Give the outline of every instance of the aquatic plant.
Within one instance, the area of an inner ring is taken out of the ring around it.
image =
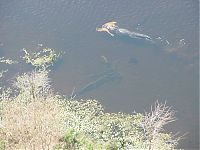
[[[10,59],[7,59],[3,57],[1,57],[0,60],[0,65],[1,63],[4,64],[8,64],[9,65],[19,63],[16,61],[14,61]],[[4,73],[5,73],[9,70],[7,69],[5,70],[1,70],[0,73],[0,78],[2,78]]]
[[[60,57],[61,57],[62,53],[61,52],[57,52],[53,49],[49,48],[45,48],[40,51],[36,53],[37,52],[31,53],[29,53],[27,49],[23,48],[23,51],[25,55],[22,58],[27,62],[25,63],[30,63],[32,65],[36,67],[39,67],[46,68],[52,65],[53,65],[54,62]]]
[[[0,63],[11,64],[9,65],[14,64],[19,62],[15,61],[14,61],[10,59],[6,59],[3,57],[1,58],[0,59]]]
[[[2,78],[4,73],[5,73],[9,70],[1,70],[0,73],[0,78]]]

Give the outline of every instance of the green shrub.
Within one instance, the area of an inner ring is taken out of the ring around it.
[[[0,139],[0,150],[5,150],[5,145],[6,145],[5,141]]]

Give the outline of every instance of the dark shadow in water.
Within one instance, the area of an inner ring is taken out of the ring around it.
[[[94,90],[110,82],[115,82],[113,81],[121,80],[121,75],[113,71],[109,71],[111,72],[108,72],[101,76],[95,80],[90,82],[83,87],[77,92],[74,93],[74,96],[78,97],[86,93]]]
[[[139,62],[139,60],[138,59],[134,57],[130,57],[128,60],[128,63],[131,64],[137,65]]]
[[[121,81],[122,77],[119,72],[116,71],[110,62],[108,62],[106,57],[104,56],[101,57],[104,59],[105,67],[106,67],[104,71],[97,74],[95,74],[89,77],[93,78],[93,80],[81,88],[82,89],[77,90],[77,92],[72,93],[71,98],[78,97],[79,97],[86,93],[94,90],[104,85],[104,84],[108,84],[109,83],[119,81],[117,82]]]

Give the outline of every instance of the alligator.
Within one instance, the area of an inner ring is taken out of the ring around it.
[[[103,85],[109,82],[119,80],[121,79],[121,75],[116,71],[110,62],[108,62],[107,58],[105,56],[101,56],[101,58],[102,58],[106,68],[104,71],[99,73],[93,76],[97,79],[95,79],[93,80],[84,86],[79,90],[76,93],[76,91],[74,92],[73,90],[73,95],[72,93],[71,98],[74,98],[82,95],[88,92],[98,88]]]
[[[110,21],[112,22],[108,22],[104,24],[100,27],[96,28],[96,31],[101,32],[106,32],[113,37],[113,36],[117,35],[122,36],[127,36],[131,38],[140,39],[148,40],[149,41],[153,42],[153,41],[151,37],[145,34],[141,34],[141,33],[130,31],[127,29],[121,28],[118,26],[116,21]]]

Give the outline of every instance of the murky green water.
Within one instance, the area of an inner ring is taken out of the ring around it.
[[[173,131],[189,132],[188,136],[180,145],[185,148],[198,148],[198,144],[199,114],[198,109],[199,105],[198,70],[198,30],[198,7],[199,5],[197,0],[190,1],[182,0],[169,0],[165,1],[155,0],[148,1],[144,0],[95,0],[91,1],[83,0],[19,0],[0,0],[0,55],[9,57],[16,58],[22,54],[21,49],[25,47],[31,49],[37,48],[39,44],[60,50],[65,52],[63,60],[56,65],[51,74],[55,90],[65,95],[70,96],[74,88],[77,98],[90,98],[100,100],[105,106],[108,111],[118,111],[131,112],[134,110],[141,112],[148,111],[150,107],[156,100],[165,101],[177,111],[177,121],[167,128]],[[155,44],[150,44],[141,40],[130,39],[118,37],[112,37],[105,33],[95,31],[96,27],[100,26],[104,23],[113,20],[117,21],[119,26],[126,29],[146,34],[157,40]],[[11,69],[15,73],[20,72],[28,68],[19,66]]]

